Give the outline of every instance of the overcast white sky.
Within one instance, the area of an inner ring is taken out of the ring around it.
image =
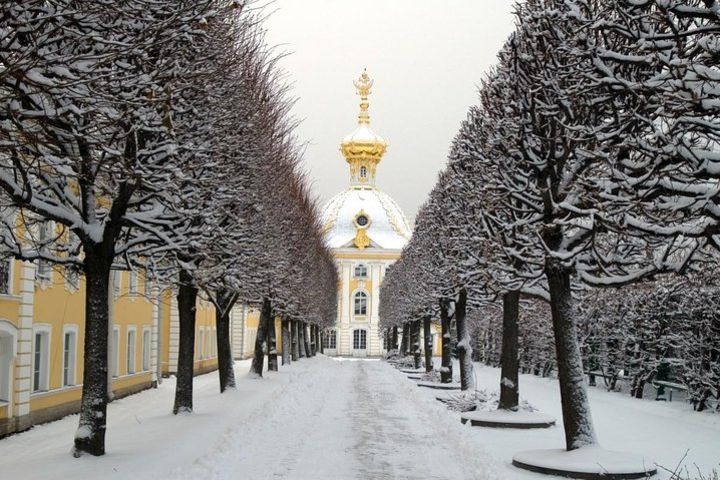
[[[305,160],[314,191],[323,203],[349,184],[349,170],[339,151],[340,140],[356,127],[358,100],[352,82],[366,68],[375,82],[370,101],[371,127],[389,143],[389,148],[378,169],[378,186],[396,199],[411,221],[434,184],[438,172],[443,168],[451,141],[468,109],[477,100],[477,86],[483,75],[495,61],[496,53],[513,28],[513,2],[509,0],[276,0],[267,8],[274,11],[267,22],[269,43],[291,53],[281,61],[294,86],[293,93],[298,99],[294,114],[303,120],[298,132],[301,139],[309,142]]]

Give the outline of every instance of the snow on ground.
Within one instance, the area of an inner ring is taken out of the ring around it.
[[[697,473],[696,465],[705,475],[714,469],[720,470],[720,414],[694,412],[688,403],[680,402],[657,402],[653,400],[636,400],[625,394],[609,392],[599,387],[589,389],[590,405],[599,442],[605,449],[635,453],[656,462],[663,467],[674,469],[687,453],[684,463],[692,475]],[[559,391],[556,380],[521,374],[519,381],[520,396],[542,412],[556,416],[557,426],[548,429],[528,430],[515,430],[469,427],[473,442],[480,449],[489,453],[495,461],[503,465],[500,472],[504,478],[533,479],[548,477],[516,469],[511,464],[512,454],[522,450],[564,448],[564,439]],[[475,363],[475,371],[478,389],[499,390],[500,370]],[[425,392],[425,402],[432,403],[437,392]],[[669,479],[671,475],[659,468],[658,479]]]
[[[562,427],[529,431],[498,430],[461,425],[459,413],[450,411],[434,398],[440,391],[417,387],[416,383],[384,362],[337,360],[319,356],[267,374],[262,380],[248,378],[249,361],[237,362],[238,390],[218,395],[217,376],[213,373],[195,378],[195,413],[176,417],[170,414],[175,381],[168,379],[159,387],[110,404],[106,457],[73,459],[69,453],[78,416],[71,416],[0,441],[0,479],[36,480],[62,478],[99,479],[296,479],[535,479],[548,477],[516,469],[509,464],[513,453],[526,449],[562,447]],[[591,403],[599,437],[605,447],[648,455],[671,467],[689,450],[688,463],[697,463],[705,472],[719,465],[720,415],[693,413],[686,404],[634,400],[626,396],[591,388]],[[521,395],[544,412],[561,419],[557,383],[552,380],[520,376]],[[478,387],[491,389],[499,387],[499,370],[477,366]]]

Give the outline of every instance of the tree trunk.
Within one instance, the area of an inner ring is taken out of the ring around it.
[[[227,389],[235,389],[236,385],[233,362],[232,349],[230,338],[230,312],[234,305],[238,297],[233,293],[226,290],[219,290],[216,294],[216,300],[218,304],[216,311],[216,337],[218,361],[218,367],[220,387],[221,394]]]
[[[291,357],[292,361],[297,361],[299,357],[299,342],[298,321],[296,320],[291,320],[291,337],[292,335],[291,344]]]
[[[411,323],[411,349],[414,361],[415,369],[419,369],[421,366],[420,341],[419,336],[420,324],[420,320],[416,320]]]
[[[455,308],[456,324],[458,341],[457,346],[459,359],[461,383],[461,390],[465,391],[470,390],[475,390],[475,382],[473,365],[472,360],[472,350],[471,341],[468,330],[466,320],[467,292],[463,287],[459,293]]]
[[[299,358],[303,358],[307,356],[305,337],[305,325],[303,321],[298,321],[298,332],[299,354]]]
[[[391,350],[397,350],[398,348],[398,329],[397,325],[392,327],[391,340]]]
[[[291,362],[291,355],[292,345],[290,329],[290,321],[285,318],[281,319],[281,335],[282,357],[282,365],[289,365]]]
[[[403,357],[407,355],[409,350],[410,337],[409,326],[409,321],[403,324],[402,334],[401,353]]]
[[[433,343],[431,327],[431,317],[426,315],[423,320],[424,339],[425,359],[425,367],[427,374],[433,370],[433,361],[432,357],[433,349]]]
[[[319,353],[324,354],[324,347],[322,343],[322,332],[320,328],[318,326],[317,331],[317,336],[319,348]]]
[[[447,300],[440,300],[440,310],[442,337],[442,351],[441,374],[441,383],[451,383],[453,378],[452,346],[451,343],[451,322],[448,310],[449,305]]]
[[[307,322],[302,322],[302,329],[303,331],[302,336],[304,344],[305,351],[305,355],[308,359],[312,356],[311,343],[308,330],[309,330]]]
[[[596,442],[586,389],[584,382],[583,366],[577,336],[577,331],[574,316],[570,286],[570,274],[559,262],[552,259],[546,259],[545,269],[551,300],[551,306],[556,352],[557,365],[563,415],[563,420],[567,450],[573,450]]]
[[[264,298],[259,321],[255,344],[253,360],[251,366],[251,373],[261,378],[262,376],[265,354],[267,350],[267,334],[269,327],[271,311],[271,303],[269,299]]]
[[[192,276],[187,270],[181,269],[179,276],[179,283],[177,296],[179,320],[179,345],[177,365],[175,397],[173,409],[173,414],[193,411],[193,387],[195,343],[196,308],[198,290],[194,283]]]
[[[518,339],[518,328],[519,300],[520,296],[519,291],[511,291],[504,294],[503,301],[503,329],[501,359],[501,372],[499,409],[517,411],[519,402],[519,387],[518,382],[519,378]]]
[[[315,331],[315,325],[311,324],[310,323],[309,328],[310,348],[311,356],[315,357],[317,349]]]
[[[278,371],[278,361],[276,335],[277,337],[275,317],[271,315],[269,319],[268,326],[267,334],[268,350],[267,354],[268,358],[268,371]]]
[[[86,309],[83,374],[83,381],[79,425],[75,435],[73,454],[77,458],[85,453],[96,456],[104,455],[107,409],[108,343],[108,329],[109,313],[108,290],[112,256],[106,258],[99,252],[86,248],[85,253],[84,271],[86,278],[86,292],[85,305]]]

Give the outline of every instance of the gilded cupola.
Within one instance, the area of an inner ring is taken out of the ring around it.
[[[370,128],[369,105],[368,97],[374,82],[364,70],[359,78],[353,82],[360,99],[360,112],[358,116],[358,125],[354,131],[344,138],[339,148],[350,167],[352,184],[356,186],[375,185],[376,168],[387,148],[387,144],[383,138],[378,135]]]

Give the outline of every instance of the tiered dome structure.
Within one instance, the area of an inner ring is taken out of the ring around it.
[[[322,215],[327,240],[330,248],[357,248],[361,250],[369,248],[400,250],[410,238],[411,230],[406,217],[396,202],[388,195],[379,190],[375,184],[377,167],[386,151],[388,146],[385,140],[370,128],[369,103],[368,99],[373,83],[365,70],[354,84],[360,99],[360,112],[358,116],[358,125],[355,130],[345,137],[340,146],[340,150],[349,166],[351,179],[349,188],[333,197],[323,208]]]

